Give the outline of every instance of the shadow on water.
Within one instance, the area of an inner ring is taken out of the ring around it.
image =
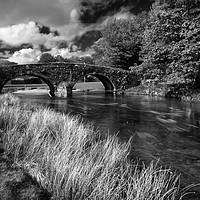
[[[99,94],[83,94],[81,95],[75,95],[70,98],[50,98],[44,95],[38,96],[23,95],[21,96],[24,101],[30,101],[46,105],[60,112],[76,114],[80,115],[87,121],[92,121],[97,128],[103,133],[117,134],[122,141],[126,141],[133,137],[130,157],[148,163],[153,160],[159,160],[161,165],[171,166],[172,169],[177,170],[177,173],[181,173],[181,182],[183,187],[192,184],[196,184],[200,183],[200,104],[188,103],[172,100],[167,100],[161,97],[136,96],[122,96]],[[200,187],[195,187],[194,190],[200,193]]]

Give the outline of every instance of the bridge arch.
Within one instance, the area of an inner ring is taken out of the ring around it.
[[[55,96],[55,88],[51,81],[45,76],[40,74],[32,73],[21,73],[19,74],[15,74],[15,75],[8,78],[0,85],[0,94],[5,84],[9,81],[20,76],[31,76],[40,78],[42,80],[48,85],[50,90],[49,95],[53,97]]]
[[[104,86],[106,92],[107,91],[115,91],[116,89],[115,85],[114,85],[110,79],[104,75],[100,74],[92,73],[94,74],[88,74],[95,77],[99,79],[99,81],[101,81]]]

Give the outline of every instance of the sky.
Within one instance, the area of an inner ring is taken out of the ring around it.
[[[44,51],[41,46],[48,52],[55,56],[60,55],[64,57],[88,55],[92,54],[91,50],[82,53],[76,46],[73,46],[74,52],[70,52],[69,48],[74,37],[80,35],[89,30],[98,29],[108,17],[114,15],[119,16],[123,16],[130,13],[130,9],[124,9],[127,8],[134,8],[133,4],[137,4],[142,1],[150,1],[148,0],[0,0],[0,57],[19,64],[30,63],[37,62]],[[42,30],[43,25],[47,28]],[[66,43],[64,46],[58,45]],[[55,31],[57,31],[57,35]]]

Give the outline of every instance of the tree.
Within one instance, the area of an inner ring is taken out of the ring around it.
[[[43,53],[40,58],[39,63],[44,63],[51,62],[55,62],[56,60],[54,56],[53,56],[49,53]]]
[[[153,6],[149,14],[149,19],[147,25],[143,34],[142,49],[142,53],[143,63],[139,66],[138,70],[142,74],[143,78],[156,78],[173,83],[179,84],[180,83],[186,83],[197,84],[197,80],[200,79],[200,31],[200,7],[199,0],[191,0],[189,4],[188,1],[180,0],[157,0]]]
[[[70,62],[79,63],[94,64],[93,60],[91,56],[73,56],[69,58],[69,60]]]
[[[136,16],[131,18],[125,19],[113,19],[106,24],[102,31],[102,38],[97,41],[94,45],[93,48],[95,52],[93,56],[94,58],[94,62],[99,65],[106,65],[114,67],[117,67],[125,69],[129,69],[130,66],[134,65],[134,63],[139,64],[140,62],[139,58],[139,54],[141,42],[141,28],[140,24],[139,24]]]
[[[58,56],[54,57],[56,62],[66,62],[66,60],[60,55],[56,55]]]

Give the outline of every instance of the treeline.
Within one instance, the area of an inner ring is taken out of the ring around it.
[[[93,57],[95,64],[104,65],[108,65],[114,67],[120,67],[124,69],[130,69],[141,76],[141,80],[150,79],[155,79],[159,81],[169,82],[173,84],[190,84],[196,87],[200,87],[200,4],[200,0],[156,0],[151,9],[148,13],[142,13],[136,16],[123,19],[112,19],[105,25],[102,31],[102,35],[103,37],[96,42],[93,47],[95,51]]]
[[[43,53],[40,58],[39,63],[55,62],[73,62],[77,63],[82,62],[80,63],[94,64],[92,57],[88,56],[82,57],[73,56],[69,58],[64,58],[60,55],[54,56],[49,53]]]

